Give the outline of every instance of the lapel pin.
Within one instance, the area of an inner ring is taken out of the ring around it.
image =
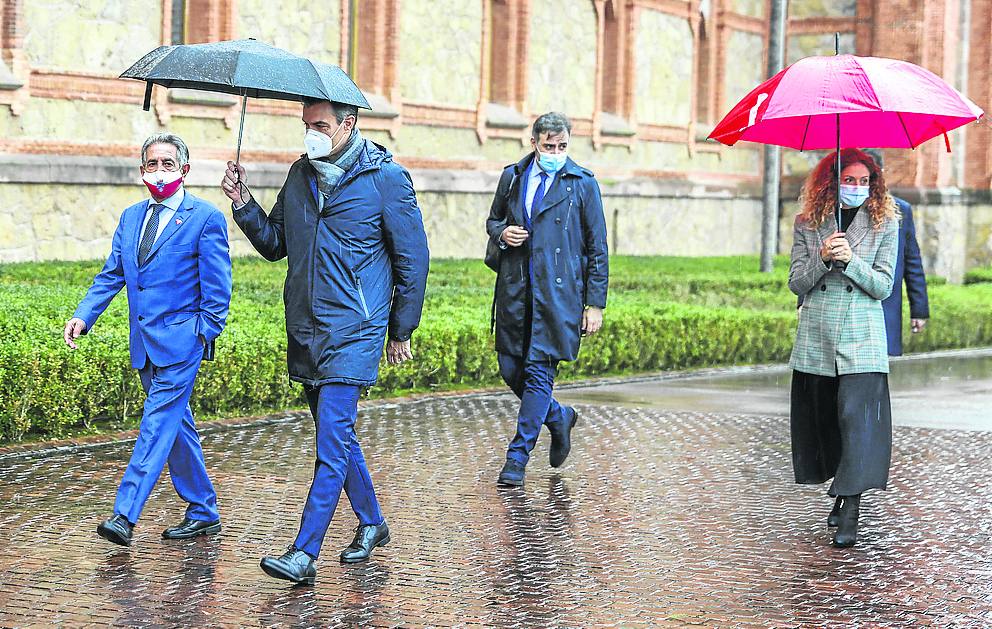
[[[176,225],[178,226],[182,224],[182,219],[178,218],[176,218],[175,221]]]

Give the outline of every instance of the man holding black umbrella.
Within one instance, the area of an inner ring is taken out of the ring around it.
[[[295,541],[281,557],[264,557],[260,565],[269,576],[312,585],[316,575],[315,561],[343,488],[359,521],[353,542],[339,556],[344,564],[367,560],[374,548],[390,542],[390,533],[379,506],[355,431],[360,389],[375,384],[385,336],[387,362],[395,365],[412,358],[411,337],[420,320],[430,259],[423,222],[409,174],[384,147],[363,138],[357,127],[358,110],[355,104],[303,98],[306,154],[294,163],[271,211],[267,215],[247,190],[244,169],[230,161],[221,186],[234,205],[234,219],[259,253],[272,262],[288,256],[288,271],[284,290],[290,379],[303,385],[316,425],[316,459],[314,476]]]

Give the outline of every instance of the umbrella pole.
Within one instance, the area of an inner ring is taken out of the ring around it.
[[[836,231],[841,231],[841,202],[840,197],[841,175],[841,160],[840,153],[841,145],[840,114],[836,114],[836,182],[836,202],[835,215]],[[839,32],[835,32],[835,55],[839,55]]]
[[[235,164],[240,165],[240,153],[242,142],[246,110],[247,97],[246,92],[243,92],[242,97],[242,106],[238,139],[236,157]]]
[[[841,147],[840,138],[840,114],[836,114],[836,165],[835,169],[836,173],[836,199],[837,204],[835,210],[836,231],[841,231],[841,202],[840,197],[841,175],[841,156],[840,151]]]

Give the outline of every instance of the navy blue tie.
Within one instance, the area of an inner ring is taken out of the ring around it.
[[[152,204],[152,214],[149,219],[139,244],[138,253],[138,262],[139,266],[144,264],[156,238],[159,225],[159,215],[164,206],[160,204]]]
[[[532,200],[530,212],[526,214],[526,227],[529,232],[531,229],[532,218],[539,212],[545,194],[545,185],[548,178],[548,174],[542,171],[539,175],[540,179],[537,190],[535,192]]]

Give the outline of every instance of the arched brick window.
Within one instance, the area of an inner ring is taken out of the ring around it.
[[[18,78],[15,73],[15,67],[19,61],[18,56],[22,42],[22,25],[21,0],[0,0],[0,90],[7,91],[15,90],[23,86],[23,81]]]
[[[700,7],[700,11],[693,19],[697,20],[696,25],[697,53],[695,57],[696,65],[695,77],[696,81],[696,120],[703,127],[709,127],[715,124],[715,81],[716,49],[717,36],[713,16],[710,12],[708,2],[704,2]]]
[[[374,94],[391,99],[396,86],[396,66],[398,31],[398,0],[344,0],[342,6],[345,19],[343,33],[348,38],[344,45],[343,66],[359,87],[368,94]]]
[[[630,73],[630,58],[628,47],[630,24],[630,11],[624,0],[610,0],[605,3],[604,29],[603,88],[602,111],[624,118],[630,117],[632,99]]]
[[[489,57],[491,70],[489,80],[490,102],[507,106],[522,112],[524,106],[526,90],[525,54],[528,30],[526,3],[518,0],[488,0],[490,7],[490,45]]]
[[[203,43],[231,39],[233,35],[233,0],[172,0],[171,7],[169,44],[186,44]]]

